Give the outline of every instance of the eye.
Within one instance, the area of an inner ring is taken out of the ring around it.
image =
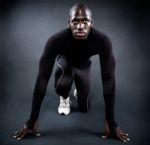
[[[84,22],[85,24],[89,22],[87,20],[83,20],[83,24]]]
[[[73,25],[74,24],[78,24],[79,21],[77,19],[73,19],[75,20],[72,20]]]
[[[84,19],[83,22],[85,24],[86,24],[91,20],[85,19]]]

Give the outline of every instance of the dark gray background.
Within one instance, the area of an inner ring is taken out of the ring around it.
[[[37,73],[38,67],[38,62],[43,50],[46,40],[53,34],[66,27],[68,18],[68,12],[72,5],[81,1],[69,0],[61,0],[57,1],[39,0],[24,0],[12,1],[6,0],[0,2],[0,145],[17,145],[15,144],[44,145],[71,145],[93,145],[116,145],[123,144],[122,142],[114,140],[104,140],[100,138],[100,135],[103,130],[104,124],[104,105],[102,93],[102,89],[99,64],[97,56],[92,57],[93,62],[92,69],[92,75],[93,79],[92,83],[93,87],[92,98],[92,107],[88,113],[84,114],[78,112],[76,101],[72,98],[72,113],[66,117],[57,115],[57,108],[59,103],[59,99],[54,91],[53,87],[54,79],[52,75],[41,110],[39,122],[39,129],[43,135],[39,138],[31,138],[17,142],[12,137],[13,132],[21,128],[24,122],[28,119],[31,107],[32,94]],[[149,145],[150,138],[148,138],[150,134],[149,127],[150,118],[148,116],[150,111],[149,107],[150,103],[149,94],[150,96],[149,85],[149,75],[150,71],[149,52],[149,6],[147,1],[137,2],[139,1],[119,0],[121,1],[114,0],[107,2],[99,0],[94,0],[90,1],[83,1],[93,10],[94,27],[108,35],[112,41],[117,64],[116,75],[117,86],[116,103],[115,112],[116,110],[116,119],[120,127],[126,132],[130,134],[131,141],[127,144],[132,145]]]

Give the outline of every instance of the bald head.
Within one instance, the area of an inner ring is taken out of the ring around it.
[[[84,4],[78,4],[74,5],[70,10],[70,14],[69,12],[70,16],[69,21],[69,25],[72,31],[72,33],[75,39],[85,39],[87,38],[90,31],[91,25],[92,27],[92,17],[91,10]]]
[[[83,16],[81,17],[86,16],[90,19],[92,19],[92,15],[91,11],[88,7],[87,5],[81,3],[79,4],[75,4],[70,10],[70,14],[69,12],[70,16],[70,20],[72,17],[73,16]]]

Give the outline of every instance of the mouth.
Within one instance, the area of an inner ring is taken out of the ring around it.
[[[85,37],[86,35],[86,33],[82,31],[77,31],[79,32],[75,32],[75,36],[80,37]]]

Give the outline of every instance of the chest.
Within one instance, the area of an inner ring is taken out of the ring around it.
[[[78,57],[82,58],[80,57],[84,58],[89,57],[93,54],[93,50],[92,47],[89,42],[84,43],[86,42],[79,43],[73,42],[72,43],[68,43],[65,47],[66,48],[63,48],[64,55],[66,55],[68,57],[72,57],[76,56],[74,57]]]

